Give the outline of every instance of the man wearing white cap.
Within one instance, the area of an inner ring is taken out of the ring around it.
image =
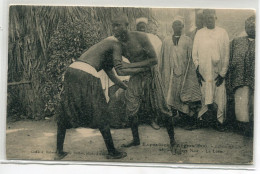
[[[182,32],[184,25],[184,21],[182,16],[176,16],[173,21],[172,26],[174,33],[171,37],[166,37],[163,43],[161,55],[161,59],[160,70],[162,77],[162,82],[164,85],[165,94],[167,99],[167,104],[171,106],[176,114],[178,110],[180,115],[190,115],[190,111],[188,103],[184,103],[182,100],[181,92],[183,85],[184,79],[187,72],[187,68],[191,60],[192,42],[191,38],[182,34]],[[195,69],[194,72],[195,75]]]
[[[141,18],[137,18],[136,21],[136,30],[142,32],[147,32],[147,29],[148,19],[144,17],[139,17]]]
[[[226,109],[226,96],[225,79],[226,73],[228,69],[229,59],[229,38],[227,33],[224,29],[215,25],[216,18],[217,19],[215,10],[211,9],[207,9],[203,11],[206,27],[198,31],[195,36],[192,55],[194,64],[195,64],[198,81],[201,87],[202,99],[202,107],[199,113],[198,117],[201,118],[204,114],[204,119],[209,120],[210,116],[214,116],[214,127],[219,130],[223,130],[222,125],[225,119]]]

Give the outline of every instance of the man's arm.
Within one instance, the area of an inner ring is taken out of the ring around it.
[[[198,49],[199,39],[198,32],[197,32],[194,38],[193,47],[192,52],[192,56],[193,62],[195,66],[196,70],[199,64],[198,53]]]
[[[222,46],[223,50],[222,48],[223,53],[222,68],[219,74],[220,76],[224,78],[227,72],[229,63],[229,52],[230,48],[229,43],[229,38],[227,33],[226,30],[223,34],[223,48]]]
[[[202,81],[204,81],[205,83],[205,81],[202,75],[200,74],[199,69],[199,65],[198,50],[199,41],[200,35],[199,37],[198,31],[195,36],[193,45],[192,54],[193,63],[194,63],[196,70],[196,74],[198,79],[198,83],[199,83],[201,87],[202,85]]]
[[[118,43],[114,43],[113,46],[113,63],[116,71],[119,76],[123,76],[132,75],[142,72],[148,71],[150,69],[148,68],[123,68],[123,63],[124,65],[128,63],[126,63],[122,61],[122,54],[121,47]]]
[[[146,72],[147,71],[151,69],[146,67],[142,68],[118,68],[118,71],[116,67],[115,66],[116,71],[119,76],[123,76],[132,75],[142,72]]]
[[[227,32],[225,31],[222,36],[222,39],[223,45],[221,50],[222,52],[223,53],[221,58],[222,58],[221,64],[222,68],[217,77],[215,78],[216,84],[217,87],[221,85],[222,84],[224,80],[228,69],[229,61],[229,49],[230,51],[229,42],[229,38]]]
[[[127,85],[118,78],[116,76],[113,70],[111,69],[104,69],[104,70],[108,76],[111,80],[113,82],[121,88],[123,89],[127,89]]]
[[[165,48],[166,43],[166,39],[164,39],[162,43],[160,54],[159,56],[160,56],[158,63],[159,72],[162,72],[163,67],[165,59],[164,58],[166,49],[165,51],[166,46]]]
[[[150,67],[156,65],[158,62],[157,56],[152,44],[151,43],[147,35],[144,36],[143,35],[141,39],[139,36],[139,40],[142,46],[144,51],[145,51],[145,56],[148,58],[145,60],[140,62],[130,63],[132,64],[127,64],[124,66],[121,67],[124,68],[137,68]]]

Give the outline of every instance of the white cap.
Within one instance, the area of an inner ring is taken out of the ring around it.
[[[142,18],[137,18],[136,21],[136,25],[139,23],[144,22],[142,23],[148,24],[148,19],[144,17],[140,17]]]

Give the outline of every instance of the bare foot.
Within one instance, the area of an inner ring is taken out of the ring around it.
[[[170,143],[170,150],[172,154],[176,153],[175,147],[176,145],[176,141],[175,140],[171,140]]]
[[[112,153],[111,152],[107,154],[109,155],[106,156],[107,159],[119,159],[123,158],[127,156],[127,153],[126,152],[122,152],[116,151]]]
[[[60,160],[64,158],[66,155],[67,157],[68,152],[62,152],[64,151],[60,152],[57,152],[54,158],[54,160]]]
[[[181,155],[181,148],[179,146],[178,148],[176,147],[172,148],[171,151],[172,155]]]
[[[170,142],[170,146],[173,147],[176,145],[176,141],[175,140],[171,140]]]
[[[136,146],[140,145],[140,141],[133,141],[127,144],[123,144],[122,147],[126,147],[126,148],[134,146]]]

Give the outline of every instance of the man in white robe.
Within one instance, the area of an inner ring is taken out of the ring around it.
[[[194,64],[195,64],[198,79],[201,87],[202,97],[202,107],[198,115],[199,118],[202,119],[202,115],[207,115],[205,113],[210,110],[213,115],[217,117],[216,128],[222,128],[221,124],[222,125],[225,119],[226,109],[226,96],[225,79],[226,73],[228,69],[229,57],[229,38],[227,33],[224,29],[219,27],[215,25],[215,20],[217,19],[215,10],[204,10],[203,13],[205,18],[206,27],[198,31],[195,36],[192,55]]]

